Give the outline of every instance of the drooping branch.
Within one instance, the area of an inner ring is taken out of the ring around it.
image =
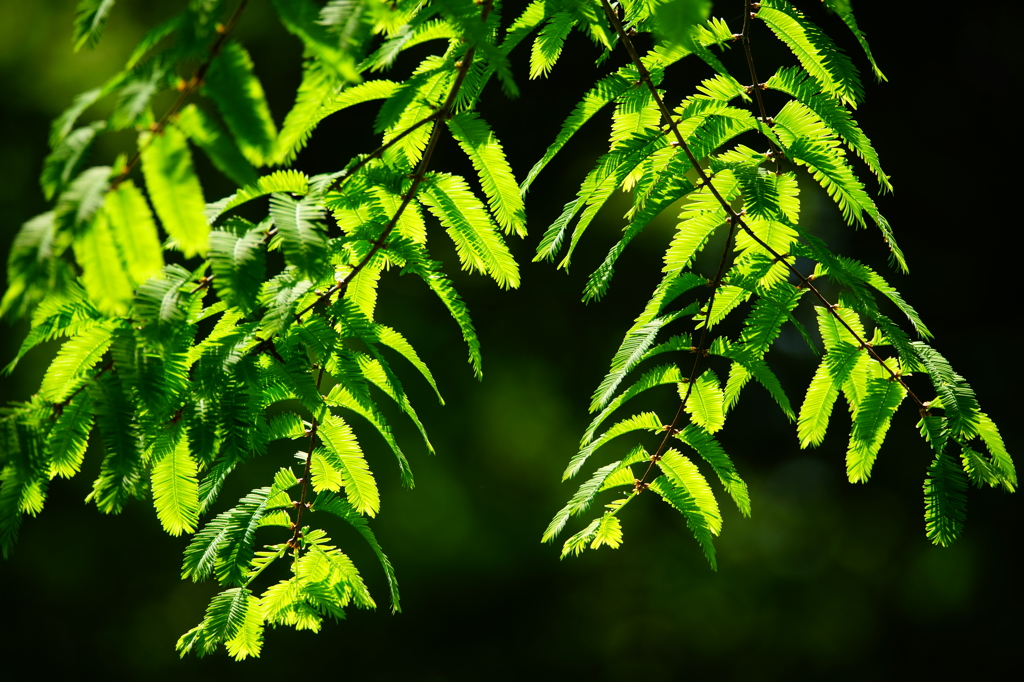
[[[424,153],[398,208],[372,246],[370,250],[342,280],[330,288],[295,316],[298,320],[317,305],[335,294],[344,295],[349,284],[384,246],[405,210],[414,198],[418,189],[424,178],[441,133],[441,125],[436,125],[433,129]],[[442,106],[430,116],[416,123],[372,154],[368,159],[380,154],[389,146],[429,121],[441,121],[450,117],[457,96],[471,66],[475,53],[475,46],[469,48],[459,63],[456,78]],[[288,544],[298,551],[303,513],[311,505],[306,500],[309,485],[312,454],[318,423],[314,414],[309,431],[310,439],[302,482],[300,499],[296,504],[297,512],[292,537]],[[493,7],[491,0],[485,0],[481,20],[485,22]],[[319,369],[316,384],[319,391],[324,369],[322,364]],[[358,166],[348,174],[349,178],[361,166]]]
[[[706,171],[702,168],[660,95],[647,68],[643,64],[629,36],[608,0],[601,0],[606,16],[627,52],[642,81],[651,93],[663,117],[667,122],[674,138],[674,144],[682,149],[702,184],[706,186],[725,211],[730,228],[727,250],[737,226],[777,260],[783,262],[802,284],[820,300],[829,312],[888,373],[891,379],[900,383],[922,411],[928,408],[906,383],[901,375],[890,367],[871,345],[856,332],[838,313],[835,306],[824,297],[809,278],[801,273],[787,257],[779,253],[756,234],[742,218],[742,211],[736,211],[717,189]],[[646,487],[646,479],[653,469],[654,463],[661,458],[671,437],[676,433],[697,376],[701,357],[708,351],[705,346],[713,301],[725,263],[725,253],[723,255],[710,299],[699,343],[695,349],[696,357],[682,402],[673,420],[665,429],[665,435],[654,454],[643,477],[636,481],[634,489],[637,493]],[[744,0],[745,8],[743,31],[740,37],[744,44],[753,83],[753,89],[761,114],[762,122],[767,125],[767,118],[761,97],[749,41],[750,21],[756,14],[749,0]]]

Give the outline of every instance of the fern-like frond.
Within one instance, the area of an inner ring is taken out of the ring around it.
[[[40,182],[45,197],[49,200],[62,191],[79,172],[89,156],[93,144],[98,134],[106,129],[106,121],[98,121],[74,130],[61,139],[44,161]]]
[[[935,545],[949,546],[956,540],[962,530],[966,514],[966,496],[967,482],[963,471],[948,454],[939,451],[929,468],[924,485],[926,534]]]
[[[73,39],[76,52],[86,45],[92,48],[99,42],[108,17],[115,4],[115,0],[78,0],[74,22],[74,32]]]
[[[40,390],[43,397],[50,402],[59,403],[65,400],[83,384],[86,379],[85,374],[98,364],[112,343],[113,335],[118,327],[117,323],[105,322],[88,328],[64,344],[44,376]]]
[[[548,148],[543,156],[532,168],[523,182],[520,191],[525,195],[532,183],[543,169],[587,121],[619,95],[634,85],[636,79],[632,81],[619,72],[599,80],[583,97],[563,123],[555,140]]]
[[[270,486],[254,490],[240,500],[236,506],[212,519],[192,539],[185,551],[181,578],[190,578],[194,581],[203,580],[215,574],[221,585],[244,584],[250,561],[254,555],[253,545],[255,532],[265,514],[271,491]]]
[[[722,525],[722,520],[717,501],[706,480],[693,462],[673,448],[669,448],[662,453],[662,457],[657,462],[658,466],[675,488],[685,490],[693,500],[700,511],[704,516],[708,527],[714,535],[719,535]]]
[[[258,178],[252,164],[242,153],[237,143],[222,127],[215,119],[193,104],[189,104],[180,111],[175,120],[177,127],[197,146],[204,152],[217,169],[240,187],[248,186],[257,182]]]
[[[58,225],[64,226],[76,231],[83,229],[102,207],[110,185],[109,181],[112,169],[106,166],[85,169],[73,180],[68,188],[60,194],[54,212],[54,217]]]
[[[992,458],[993,465],[998,472],[1000,482],[1007,492],[1014,492],[1017,485],[1017,478],[1014,465],[1006,449],[997,427],[987,414],[981,412],[978,427],[979,434]]]
[[[340,417],[329,414],[317,429],[328,451],[327,463],[337,471],[349,502],[358,513],[373,516],[378,512],[380,507],[379,494],[376,483],[353,433],[347,423]]]
[[[116,373],[108,372],[95,378],[89,383],[90,396],[95,408],[96,421],[105,453],[98,476],[86,501],[93,501],[102,513],[119,513],[129,498],[141,498],[145,492],[145,462],[139,424],[136,418],[136,409],[131,397]]]
[[[141,133],[139,143],[141,150],[142,168],[150,198],[163,227],[186,257],[205,254],[207,247],[209,228],[205,215],[205,203],[200,183],[193,168],[191,155],[184,135],[175,125],[167,125],[160,134]]]
[[[240,228],[239,233],[227,230],[213,230],[210,234],[210,247],[208,257],[215,277],[214,284],[218,293],[224,300],[248,313],[256,308],[260,289],[265,277],[265,260],[266,252],[264,242],[265,234],[261,229],[250,226],[239,218],[235,224]]]
[[[206,216],[211,224],[220,216],[236,207],[254,199],[276,192],[284,192],[302,195],[306,194],[309,188],[309,178],[304,174],[295,170],[280,170],[259,178],[254,185],[247,185],[231,195],[206,206]]]
[[[680,214],[676,232],[664,256],[663,272],[679,272],[688,269],[696,256],[707,243],[714,230],[725,221],[726,215],[722,206],[706,186],[689,194],[687,203]],[[727,201],[731,201],[736,195],[738,183],[733,174],[726,170],[715,176],[715,188]]]
[[[887,81],[887,79],[878,66],[874,58],[864,33],[860,30],[853,13],[851,0],[824,0],[827,7],[837,13],[857,39],[870,63],[876,77],[880,81]]]
[[[691,447],[710,465],[719,479],[726,491],[732,498],[740,512],[745,516],[750,517],[751,511],[748,488],[746,484],[739,475],[731,459],[713,435],[709,434],[698,426],[691,423],[675,436]]]
[[[548,542],[554,539],[561,531],[570,517],[580,515],[589,509],[591,503],[598,493],[606,489],[609,479],[619,472],[626,472],[629,480],[625,482],[630,484],[634,481],[628,465],[650,458],[642,446],[636,446],[625,458],[600,468],[584,483],[580,487],[566,506],[558,512],[549,524],[542,538],[541,542]]]
[[[940,353],[924,342],[912,342],[913,346],[918,358],[928,373],[936,392],[941,399],[951,431],[954,435],[964,438],[971,438],[978,434],[981,412],[975,394],[965,379],[954,371],[946,359]]]
[[[272,161],[274,156],[277,134],[261,84],[253,72],[253,64],[246,49],[234,41],[229,41],[213,61],[205,77],[203,93],[214,101],[245,158],[256,167],[262,166]]]
[[[684,378],[678,367],[674,365],[660,365],[647,371],[633,384],[605,405],[592,421],[585,432],[582,439],[583,444],[589,443],[597,429],[612,413],[633,397],[651,388],[662,385],[679,383]]]
[[[838,101],[826,93],[821,92],[815,80],[798,67],[783,67],[766,82],[766,87],[784,92],[798,100],[809,108],[859,156],[864,160],[886,190],[893,191],[888,176],[882,170],[878,156],[870,140],[855,122],[847,109]]]
[[[671,506],[681,513],[713,570],[717,570],[717,565],[715,549],[713,545],[713,534],[708,524],[706,516],[685,488],[676,487],[665,474],[654,479],[650,484],[650,489],[658,494]]]
[[[573,456],[563,474],[562,479],[564,481],[574,476],[596,450],[611,440],[619,436],[633,431],[642,430],[656,432],[664,430],[664,425],[660,418],[653,412],[643,412],[619,421],[599,436],[588,443],[583,444],[577,454]]]
[[[710,369],[703,372],[693,383],[692,389],[688,386],[688,382],[682,382],[677,386],[681,397],[689,393],[685,406],[686,411],[694,422],[709,433],[713,433],[721,429],[725,422],[724,397],[717,375]]]
[[[867,383],[865,396],[861,401],[855,416],[846,458],[848,479],[853,483],[868,481],[873,464],[887,432],[893,415],[906,395],[906,389],[898,382],[885,378],[872,378]]]
[[[464,268],[477,270],[490,276],[502,287],[518,288],[519,282],[519,272],[515,261],[483,206],[461,177],[445,174],[431,174],[430,180],[424,184],[424,192],[418,196],[424,204],[447,229],[448,233],[456,244],[457,252]]]
[[[297,201],[285,193],[273,193],[270,200],[270,214],[281,237],[284,251],[289,263],[297,268],[299,273],[312,279],[316,280],[323,276],[327,262],[327,240],[323,223],[324,212],[319,202],[311,195]]]
[[[187,436],[180,434],[176,442],[168,438],[163,439],[168,443],[165,448],[155,449],[153,455],[152,484],[154,505],[159,519],[165,530],[172,536],[179,536],[182,532],[194,533],[198,524],[199,506],[199,487],[196,464],[190,453]]]
[[[787,44],[807,71],[815,79],[822,90],[834,95],[846,104],[854,107],[864,99],[864,92],[856,68],[843,51],[815,25],[806,19],[802,13],[784,0],[764,0],[755,15],[767,24],[780,39]]]
[[[377,557],[388,581],[393,614],[401,612],[398,585],[393,567],[389,559],[384,553],[366,519],[350,504],[345,500],[329,493],[324,493],[317,496],[313,506],[313,511],[324,511],[343,519],[351,525],[364,539]]]
[[[66,478],[72,477],[80,470],[94,421],[93,409],[87,393],[83,393],[69,404],[63,407],[46,439],[46,454],[50,464],[51,476],[56,475]]]
[[[442,271],[438,262],[431,260],[427,254],[418,250],[413,250],[414,259],[406,265],[406,269],[417,274],[440,299],[458,325],[469,352],[469,361],[477,378],[482,377],[482,358],[480,352],[480,344],[467,307],[447,276]]]
[[[513,231],[520,236],[525,236],[526,222],[524,205],[512,171],[501,145],[484,120],[474,112],[468,110],[446,121],[453,135],[469,158],[478,174],[480,182],[496,221],[506,233]]]
[[[831,351],[821,360],[809,385],[798,418],[798,437],[802,448],[819,445],[823,441],[829,424],[834,403],[838,397],[840,387],[844,385],[861,354],[861,350],[856,346],[845,344],[845,348]]]
[[[565,11],[559,11],[552,15],[545,26],[538,34],[533,43],[530,59],[530,79],[547,76],[551,69],[560,57],[565,39],[573,27],[577,23],[577,19],[572,13]]]

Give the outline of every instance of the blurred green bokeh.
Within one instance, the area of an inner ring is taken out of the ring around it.
[[[382,490],[383,507],[374,528],[399,573],[404,613],[356,612],[318,634],[268,630],[263,659],[235,665],[224,655],[178,661],[175,638],[199,621],[214,585],[181,583],[178,566],[186,540],[164,536],[148,503],[135,503],[119,516],[106,518],[81,502],[100,463],[93,451],[81,477],[52,484],[46,511],[25,523],[13,558],[0,564],[0,654],[31,664],[38,674],[101,674],[110,679],[213,679],[229,675],[316,673],[417,680],[519,679],[573,674],[582,678],[671,680],[693,675],[748,679],[901,677],[912,672],[1002,671],[1021,643],[1020,496],[971,489],[966,535],[951,549],[932,548],[923,535],[921,482],[930,457],[913,427],[918,416],[908,403],[897,414],[870,484],[851,486],[844,478],[845,417],[839,414],[824,447],[800,452],[794,430],[757,388],[750,388],[721,436],[751,487],[754,517],[745,521],[725,501],[718,573],[710,571],[680,517],[652,497],[631,505],[624,520],[625,545],[558,561],[558,547],[538,543],[546,523],[577,487],[558,480],[588,420],[586,406],[618,342],[655,283],[672,223],[666,216],[627,251],[608,300],[587,306],[578,303],[583,284],[622,226],[620,205],[607,209],[584,242],[569,275],[529,260],[540,236],[606,143],[606,119],[599,116],[543,175],[528,197],[532,237],[511,245],[524,272],[522,289],[505,293],[478,277],[454,275],[484,342],[485,380],[474,382],[456,329],[423,286],[391,273],[382,292],[380,318],[408,335],[438,376],[446,407],[410,376],[407,382],[438,454],[429,456],[410,427],[396,429],[412,458],[418,486],[404,491],[380,443],[368,432],[362,438]],[[1019,425],[1021,362],[1009,320],[1015,263],[1005,235],[1017,226],[1005,213],[1020,192],[1002,165],[1023,152],[1020,132],[967,105],[969,99],[1021,88],[1019,48],[976,45],[986,25],[970,17],[952,23],[912,6],[859,3],[856,8],[890,84],[871,84],[858,118],[894,179],[898,193],[879,201],[910,259],[912,278],[890,272],[878,234],[848,230],[820,193],[805,185],[804,220],[839,249],[879,267],[936,331],[937,346],[972,383],[1014,454],[1022,451]],[[182,3],[118,2],[99,48],[72,54],[74,0],[0,1],[0,80],[3,84],[0,202],[0,252],[5,253],[20,224],[46,208],[36,180],[45,154],[49,122],[80,92],[98,85],[119,67],[143,31]],[[556,68],[551,81],[528,82],[522,54],[514,62],[524,95],[512,104],[495,87],[481,106],[503,140],[519,176],[537,159],[597,69],[593,46],[576,35],[567,45],[576,55]],[[276,25],[266,2],[253,0],[237,32],[251,50],[278,122],[287,110],[299,78],[300,46]],[[351,155],[375,146],[365,132],[371,111],[321,128],[297,164],[309,172],[336,170]],[[792,399],[800,399],[815,362],[785,335],[773,361]],[[3,400],[23,399],[35,390],[54,348],[34,352],[2,385]],[[227,487],[222,505],[242,495],[292,456],[278,449]],[[335,538],[353,557],[381,602],[385,585],[368,550],[338,526]],[[133,147],[127,133],[104,140],[94,155],[99,163]],[[667,83],[684,95],[705,71],[686,63]],[[1,363],[12,356],[26,329],[17,323],[0,334]],[[762,30],[754,48],[767,66],[785,57]],[[436,157],[436,168],[464,168],[452,144],[444,144]],[[824,19],[826,31],[857,55],[840,22]],[[983,3],[976,16],[1008,16],[1013,4]],[[739,14],[739,0],[718,0],[715,12],[730,21]],[[666,415],[676,408],[668,388],[649,404]],[[452,248],[435,246],[453,271]]]

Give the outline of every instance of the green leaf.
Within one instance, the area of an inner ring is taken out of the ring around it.
[[[86,226],[102,207],[109,188],[110,167],[102,166],[90,168],[82,172],[59,197],[54,213],[58,225],[66,226],[76,233]]]
[[[881,81],[887,81],[887,79],[881,71],[876,63],[864,34],[859,28],[853,13],[851,0],[824,0],[827,7],[837,13],[850,29],[857,39],[871,64],[877,79]]]
[[[76,13],[74,21],[74,32],[73,39],[76,52],[87,44],[91,48],[97,44],[102,34],[107,19],[115,3],[115,0],[79,0],[76,7]]]
[[[325,511],[341,518],[350,524],[366,541],[377,557],[385,573],[388,582],[393,613],[401,612],[397,580],[391,562],[384,553],[367,521],[347,501],[329,493],[324,493],[317,496],[313,506],[313,511]]]
[[[52,475],[58,475],[65,478],[70,478],[79,472],[81,467],[94,421],[93,407],[87,393],[82,393],[69,404],[63,407],[46,439],[46,453],[50,464]]]
[[[324,210],[316,198],[308,196],[298,201],[283,193],[273,193],[270,200],[270,214],[282,239],[284,251],[289,263],[295,266],[300,273],[315,281],[323,276],[327,263],[327,240],[323,223]]]
[[[526,236],[525,208],[514,176],[501,145],[484,120],[474,112],[468,110],[447,121],[450,130],[462,149],[468,156],[479,176],[480,182],[496,221],[506,233],[513,230],[520,236]]]
[[[105,455],[98,476],[86,501],[93,501],[102,513],[119,513],[130,498],[141,498],[146,492],[144,477],[145,463],[140,435],[140,426],[136,418],[136,406],[116,372],[107,372],[95,377],[90,383],[90,390]]]
[[[660,418],[653,412],[643,412],[619,421],[599,436],[588,443],[582,444],[580,450],[570,461],[562,477],[563,481],[575,475],[590,456],[599,448],[611,440],[623,434],[638,430],[647,430],[653,432],[664,430],[664,425]]]
[[[160,277],[151,278],[141,285],[136,293],[135,304],[136,322],[143,322],[146,335],[159,343],[170,340],[180,324],[188,318],[187,299],[183,288],[191,276],[188,271],[177,265],[167,265]]]
[[[113,335],[118,326],[115,322],[106,322],[88,328],[64,344],[47,370],[40,389],[42,396],[48,401],[54,403],[62,402],[75,392],[85,381],[84,375],[98,364],[111,345]]]
[[[765,22],[779,38],[787,44],[810,75],[815,78],[820,88],[855,108],[864,98],[864,92],[856,69],[848,57],[815,25],[806,19],[802,13],[784,0],[764,0],[757,11],[757,18]]]
[[[558,512],[549,524],[540,542],[548,542],[553,540],[561,531],[570,517],[580,515],[589,509],[591,503],[598,493],[606,488],[606,481],[614,474],[621,472],[629,472],[629,464],[648,459],[649,456],[642,446],[636,446],[627,457],[600,468],[587,481],[583,483],[566,506]],[[629,483],[633,482],[632,474],[629,474]]]
[[[49,200],[62,191],[79,171],[87,159],[97,135],[106,128],[106,121],[96,121],[89,125],[74,130],[64,137],[54,146],[53,150],[45,159],[40,180],[44,195]]]
[[[658,466],[664,473],[675,488],[685,490],[694,501],[696,505],[705,518],[708,527],[714,535],[719,535],[722,525],[722,520],[717,501],[706,480],[695,465],[684,455],[674,449],[670,448],[662,452],[662,457],[657,462]]]
[[[967,482],[963,471],[946,453],[939,452],[928,469],[928,474],[924,483],[926,533],[928,538],[935,544],[947,547],[955,541],[962,530],[966,514],[966,494]]]
[[[217,169],[239,186],[246,186],[256,183],[258,179],[256,172],[251,164],[242,153],[235,142],[215,119],[193,104],[189,104],[179,112],[175,121],[178,128],[197,146],[204,152]]]
[[[696,425],[690,424],[675,436],[694,449],[712,467],[723,486],[743,515],[749,518],[751,511],[748,488],[736,470],[734,465],[730,458],[715,438]]]
[[[621,524],[617,516],[609,513],[602,517],[595,531],[595,535],[590,547],[595,550],[602,545],[606,545],[612,548],[617,548],[621,545],[622,539],[622,535]]]
[[[518,288],[519,282],[519,271],[515,261],[483,206],[461,177],[434,173],[424,185],[424,190],[418,197],[445,228],[455,244],[460,261],[465,269],[474,269],[490,276],[502,287]]]
[[[821,92],[815,80],[799,67],[783,67],[766,82],[768,88],[782,91],[797,99],[809,108],[859,156],[865,161],[885,189],[893,191],[888,177],[882,170],[878,156],[870,140],[855,122],[847,109],[838,101],[826,93]]]
[[[992,458],[993,465],[999,473],[999,480],[1007,492],[1014,492],[1017,485],[1017,477],[1013,463],[1006,449],[1001,436],[995,424],[985,413],[981,413],[978,428],[979,435],[985,444]]]
[[[854,368],[863,355],[859,347],[843,342],[841,347],[837,347],[825,356],[820,363],[808,387],[798,420],[798,437],[802,448],[819,445],[824,439],[830,419],[833,406],[839,394],[839,389],[846,384]]]
[[[924,366],[930,377],[937,394],[941,399],[952,433],[963,438],[970,438],[978,434],[978,427],[981,420],[981,413],[975,394],[965,379],[954,371],[946,359],[934,349],[924,342],[913,342],[912,345],[920,361]]]
[[[899,382],[883,378],[873,378],[868,380],[865,395],[856,411],[847,454],[847,473],[851,483],[866,482],[870,475],[872,466],[888,430],[892,416],[906,395],[906,390]]]
[[[143,173],[150,198],[165,229],[186,257],[206,254],[209,229],[204,212],[205,206],[201,186],[193,168],[191,156],[184,134],[173,125],[167,125],[161,134],[142,133],[138,144],[142,150]]]
[[[245,48],[235,41],[229,41],[213,61],[204,79],[203,94],[214,101],[236,141],[243,156],[253,165],[259,167],[271,162],[275,153],[277,134],[261,84],[254,74],[252,62]]]
[[[246,608],[239,624],[239,617],[235,616],[236,629],[234,635],[226,638],[225,643],[227,651],[235,660],[243,660],[250,656],[258,658],[261,652],[263,636],[264,622],[259,598],[246,593]]]
[[[548,23],[538,34],[533,44],[530,59],[530,79],[547,76],[561,54],[565,39],[578,20],[569,12],[560,11],[556,13],[548,19]]]
[[[214,574],[222,585],[244,583],[249,564],[254,554],[253,545],[255,532],[262,518],[266,513],[271,487],[264,487],[253,491],[241,499],[235,507],[222,513],[207,523],[201,531],[195,535],[185,551],[181,578],[190,578],[194,581],[204,580]]]
[[[158,234],[152,213],[140,190],[129,180],[125,180],[114,190],[107,194],[100,217],[107,220],[122,263],[134,287],[160,272],[164,265]]]
[[[248,313],[256,309],[260,290],[265,278],[266,247],[264,243],[265,231],[259,228],[254,227],[239,234],[233,231],[223,230],[215,230],[210,232],[210,247],[208,257],[215,277],[214,282],[218,295],[231,304]],[[247,226],[244,221],[238,220],[235,224],[244,230]]]
[[[358,513],[375,516],[380,507],[379,494],[376,483],[353,433],[347,423],[340,417],[329,414],[317,429],[327,449],[326,463],[338,473],[349,502]]]
[[[717,570],[716,554],[713,544],[713,535],[706,516],[686,489],[674,486],[667,476],[663,475],[650,482],[650,489],[658,494],[671,506],[682,514],[687,524],[704,553],[713,570]]]
[[[153,498],[158,517],[165,530],[172,536],[177,536],[184,532],[189,534],[194,533],[198,524],[199,506],[199,487],[196,464],[190,453],[187,437],[182,432],[176,442],[170,441],[164,452],[154,451],[152,478]]]
[[[647,371],[632,385],[609,402],[594,418],[584,434],[583,443],[589,442],[598,428],[615,410],[640,393],[654,387],[669,384],[677,384],[684,378],[678,367],[674,365],[660,365]]]
[[[12,315],[21,318],[48,294],[60,294],[69,288],[72,278],[70,269],[62,256],[68,244],[68,237],[58,231],[54,212],[47,212],[33,218],[22,225],[12,242],[7,265],[7,288],[0,303],[0,316]]]
[[[276,192],[287,192],[302,195],[306,194],[309,188],[309,178],[304,174],[295,170],[280,170],[261,177],[252,185],[247,185],[231,195],[220,200],[207,205],[205,211],[210,224],[225,213],[251,200]]]
[[[634,86],[634,82],[617,72],[600,80],[588,91],[563,123],[555,140],[548,148],[543,156],[532,168],[523,182],[520,191],[524,195],[542,170],[589,119],[619,95]]]
[[[678,384],[678,389],[681,397],[687,396],[685,408],[692,420],[710,434],[721,429],[725,421],[724,398],[718,378],[712,370],[708,369],[699,376],[693,384],[692,389],[686,382]]]

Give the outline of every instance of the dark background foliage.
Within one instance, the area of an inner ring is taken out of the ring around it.
[[[418,479],[415,491],[402,490],[380,443],[368,432],[362,438],[382,487],[383,511],[374,525],[399,574],[405,613],[355,612],[318,634],[269,631],[262,659],[235,665],[224,655],[178,662],[173,641],[198,621],[215,586],[179,581],[180,554],[187,541],[163,535],[149,503],[133,503],[121,516],[105,517],[81,502],[100,463],[93,449],[81,477],[53,483],[45,513],[25,523],[13,558],[0,564],[0,650],[6,662],[30,661],[40,675],[100,673],[112,679],[213,679],[228,675],[324,674],[419,680],[518,679],[562,672],[597,678],[681,679],[684,674],[770,680],[796,676],[891,677],[930,669],[996,671],[1012,664],[1021,636],[1020,495],[970,490],[967,532],[951,550],[933,547],[924,539],[921,484],[930,455],[914,428],[917,416],[909,401],[899,411],[868,485],[847,484],[843,466],[848,418],[840,414],[822,448],[801,452],[794,432],[759,388],[750,388],[721,437],[750,484],[755,516],[745,521],[726,503],[717,574],[710,571],[680,518],[652,499],[632,504],[624,520],[626,545],[559,562],[557,547],[539,544],[540,532],[576,486],[557,482],[588,420],[586,405],[622,335],[657,280],[672,221],[664,218],[634,243],[605,302],[579,304],[583,284],[622,226],[623,201],[593,226],[568,275],[529,261],[538,238],[606,144],[607,115],[598,117],[541,176],[528,197],[531,237],[512,245],[523,270],[522,289],[504,293],[482,278],[455,274],[484,342],[485,381],[473,381],[456,328],[421,284],[391,273],[382,289],[381,320],[405,332],[438,374],[447,405],[440,407],[411,375],[407,381],[439,454],[429,457],[410,428],[401,430]],[[885,273],[937,334],[936,346],[971,383],[1018,458],[1021,358],[1012,328],[1019,258],[1010,246],[1019,222],[1011,160],[1024,153],[1010,113],[1024,63],[1019,43],[983,37],[1017,20],[1012,3],[860,3],[854,5],[890,83],[872,84],[857,117],[874,142],[897,190],[879,201],[909,258],[911,277],[889,271],[878,232],[849,230],[823,195],[805,184],[804,221],[843,253],[863,259]],[[72,0],[0,1],[0,115],[4,120],[0,154],[0,251],[6,251],[20,223],[46,209],[36,181],[45,152],[49,121],[79,92],[99,84],[119,66],[143,31],[173,10],[173,3],[119,2],[98,50],[71,54]],[[576,100],[598,73],[595,47],[576,35],[550,81],[527,82],[526,49],[513,59],[524,96],[511,103],[494,87],[481,109],[500,135],[520,178],[541,153]],[[237,30],[250,49],[279,122],[298,84],[301,47],[276,24],[266,2],[253,2]],[[337,169],[351,155],[376,146],[368,133],[372,107],[323,126],[296,165],[309,173]],[[801,399],[815,362],[796,338],[782,337],[773,361],[792,399]],[[23,399],[36,389],[53,348],[35,353],[1,386],[4,400]],[[277,450],[224,490],[222,506],[265,481],[292,453]],[[354,557],[381,602],[386,593],[376,565],[357,539],[338,527],[336,538]],[[709,73],[690,60],[671,71],[666,84],[677,100]],[[762,79],[786,56],[760,25],[754,44]],[[811,2],[798,3],[865,66],[843,26]],[[102,163],[135,144],[129,133],[104,139],[94,158]],[[3,361],[12,356],[26,327],[6,324],[0,338]],[[454,143],[445,141],[432,164],[439,169],[461,168]],[[718,0],[714,12],[739,27],[740,0]],[[670,415],[677,399],[667,389],[651,405]],[[204,187],[209,200],[231,191],[211,175]],[[395,66],[397,76],[411,69],[409,57]],[[439,250],[454,270],[454,252]]]

